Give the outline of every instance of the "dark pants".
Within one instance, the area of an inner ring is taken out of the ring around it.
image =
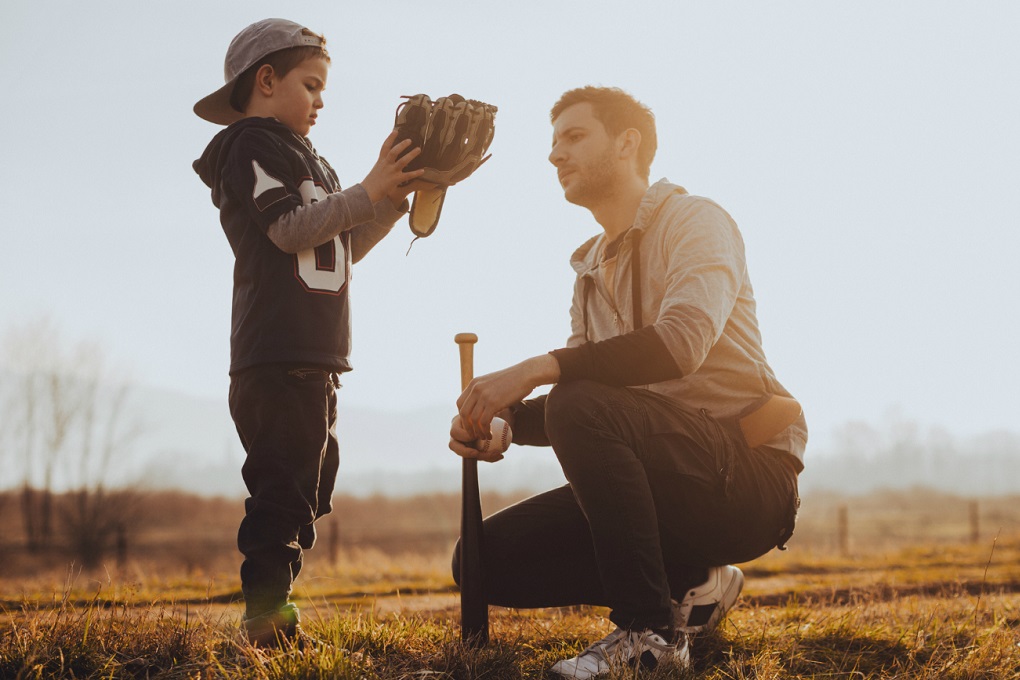
[[[784,543],[793,530],[797,505],[797,474],[787,454],[763,449],[748,449],[740,435],[703,412],[686,410],[649,390],[611,387],[586,380],[555,385],[546,401],[544,428],[569,484],[518,503],[484,520],[483,558],[486,593],[490,604],[523,608],[587,604],[611,607],[611,621],[626,628],[663,627],[670,625],[670,598],[705,580],[707,567],[749,561]],[[458,549],[455,553],[454,576],[459,577]]]
[[[231,377],[229,400],[230,411],[247,456],[241,473],[250,495],[245,502],[246,513],[238,532],[238,548],[245,558],[241,567],[241,580],[248,618],[277,609],[286,604],[302,564],[302,549],[311,548],[315,540],[314,520],[331,511],[331,499],[339,463],[339,453],[336,435],[337,410],[335,374],[323,369],[271,364],[244,369]]]

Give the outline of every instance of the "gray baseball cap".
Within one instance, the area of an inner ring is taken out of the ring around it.
[[[305,27],[284,19],[273,18],[262,20],[249,25],[234,37],[227,51],[224,66],[225,85],[196,103],[193,110],[201,118],[220,125],[228,125],[242,118],[243,114],[232,107],[230,101],[236,81],[246,70],[271,53],[292,47],[311,46],[324,47],[324,40],[317,36],[304,35]]]

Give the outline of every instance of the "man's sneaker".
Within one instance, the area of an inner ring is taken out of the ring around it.
[[[740,569],[731,565],[708,568],[708,579],[703,583],[687,591],[681,601],[672,600],[673,624],[679,630],[689,635],[696,635],[714,630],[727,611],[734,605],[743,587],[744,577]]]
[[[591,645],[576,657],[559,661],[551,668],[551,672],[567,678],[584,679],[592,678],[607,672],[612,668],[618,668],[624,666],[640,666],[646,668],[655,668],[661,662],[671,659],[681,667],[685,668],[689,666],[689,643],[686,635],[681,633],[677,644],[671,644],[658,634],[648,629],[641,631],[626,630],[618,627],[606,637]]]
[[[252,617],[247,617],[242,620],[241,628],[249,643],[255,646],[266,647],[280,647],[300,639],[302,633],[300,627],[300,613],[295,604],[289,603],[278,609]]]

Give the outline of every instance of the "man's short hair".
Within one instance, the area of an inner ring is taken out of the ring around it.
[[[657,138],[654,115],[651,110],[628,93],[619,88],[607,87],[584,86],[565,92],[551,109],[550,118],[553,123],[565,109],[575,104],[588,103],[592,105],[593,113],[611,136],[616,136],[628,129],[635,128],[641,135],[641,141],[638,152],[638,169],[647,182],[657,147]]]
[[[282,78],[306,60],[317,58],[323,59],[329,64],[331,60],[325,46],[325,38],[307,29],[303,29],[302,34],[321,38],[322,46],[303,46],[291,47],[268,54],[246,70],[238,79],[230,98],[231,106],[238,111],[243,112],[247,106],[253,91],[256,73],[264,65],[269,64],[278,78]]]

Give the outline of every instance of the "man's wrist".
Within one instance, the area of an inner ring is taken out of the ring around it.
[[[525,363],[528,371],[528,375],[532,378],[532,388],[543,385],[554,384],[559,381],[560,375],[560,364],[552,354],[545,354],[528,359]]]
[[[513,428],[516,421],[516,408],[520,402],[518,402],[496,413],[496,417],[502,418],[505,421]]]

